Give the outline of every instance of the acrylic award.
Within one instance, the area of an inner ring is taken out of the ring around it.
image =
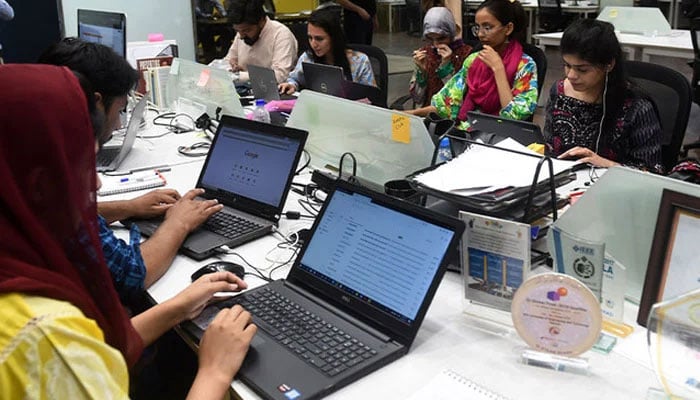
[[[522,353],[521,360],[525,364],[549,368],[553,370],[588,374],[588,360],[577,357],[592,348],[599,338],[602,324],[602,311],[597,297],[588,287],[578,280],[568,275],[556,273],[545,273],[529,277],[516,292],[513,298],[511,309],[513,324],[518,334],[530,348]]]

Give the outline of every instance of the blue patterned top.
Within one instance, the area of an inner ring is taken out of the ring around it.
[[[352,51],[348,58],[350,66],[352,79],[354,82],[371,86],[377,86],[369,58],[364,52]],[[300,90],[306,86],[303,72],[302,63],[314,63],[313,59],[309,56],[308,52],[304,52],[299,58],[294,69],[290,74],[286,82],[295,85],[296,90]]]
[[[107,224],[104,218],[98,215],[99,234],[106,263],[110,271],[115,288],[119,295],[122,302],[127,305],[134,296],[139,294],[144,290],[146,273],[146,268],[140,250],[141,235],[137,226],[133,224],[130,230],[130,234],[129,243],[117,238]]]

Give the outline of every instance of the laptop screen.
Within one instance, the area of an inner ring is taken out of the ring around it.
[[[346,294],[378,309],[405,324],[412,324],[416,319],[455,232],[452,230],[400,212],[374,201],[368,196],[339,189],[327,201],[326,208],[299,263],[299,268],[332,285]]]
[[[212,147],[200,181],[201,186],[208,191],[212,190],[246,198],[275,207],[279,206],[286,193],[287,182],[296,165],[298,152],[303,143],[301,138],[294,138],[255,129],[255,126],[266,125],[265,130],[273,129],[280,130],[285,129],[251,121],[236,120],[237,124],[227,124],[223,122]]]
[[[125,57],[126,53],[126,16],[122,13],[77,9],[78,29],[78,35],[81,40],[105,45],[111,48],[120,56]]]

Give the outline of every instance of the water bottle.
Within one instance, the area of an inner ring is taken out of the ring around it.
[[[265,106],[266,103],[264,99],[255,99],[255,107],[253,111],[253,120],[267,123],[271,123],[270,115]]]
[[[449,137],[445,137],[441,139],[439,145],[437,158],[437,162],[442,162],[447,161],[452,159],[452,154]]]

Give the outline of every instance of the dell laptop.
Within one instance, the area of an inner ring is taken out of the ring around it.
[[[206,191],[200,196],[205,199],[216,199],[225,208],[214,215],[187,237],[180,249],[182,253],[199,261],[214,254],[221,245],[235,247],[271,233],[279,221],[308,133],[297,129],[275,126],[265,123],[223,115],[196,185]],[[134,221],[145,235],[152,235],[163,220],[161,219]]]
[[[98,172],[104,172],[116,170],[132,149],[134,143],[146,110],[148,94],[142,96],[134,108],[129,121],[122,141],[116,145],[110,145],[109,143],[101,148],[97,155],[96,162]]]
[[[254,98],[259,99],[263,99],[267,101],[276,100],[285,100],[296,99],[295,95],[281,94],[279,92],[278,85],[274,71],[272,69],[253,65],[248,65],[249,80],[253,93]]]
[[[302,63],[303,70],[307,88],[314,91],[351,100],[367,99],[374,105],[385,107],[381,90],[374,86],[365,85],[345,79],[342,68],[336,66],[312,63]]]
[[[310,235],[295,261],[286,279],[272,282],[210,306],[195,320],[186,323],[185,328],[197,338],[221,308],[240,304],[251,313],[258,330],[237,377],[266,399],[288,400],[317,399],[353,382],[406,354],[415,338],[446,268],[446,251],[457,245],[464,228],[463,222],[344,181],[339,181],[334,191],[328,196],[311,229]]]
[[[482,133],[490,134],[494,134],[494,139],[488,142],[494,144],[505,138],[511,138],[521,144],[527,146],[533,143],[538,143],[542,144],[546,143],[540,128],[537,124],[526,121],[509,119],[494,115],[486,114],[470,110],[467,114],[472,131],[478,131]]]

